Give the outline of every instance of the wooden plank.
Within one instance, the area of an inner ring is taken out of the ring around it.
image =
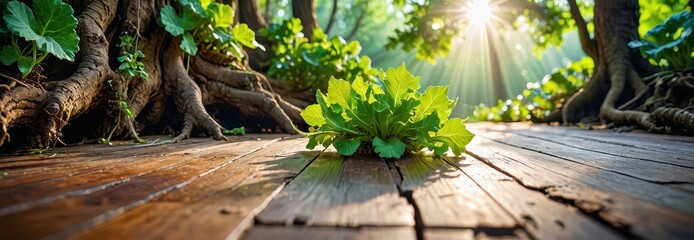
[[[0,226],[13,230],[0,232],[0,239],[32,239],[50,236],[58,238],[61,236],[75,233],[112,218],[122,213],[145,203],[153,198],[181,187],[200,177],[213,172],[245,155],[255,151],[275,141],[276,140],[265,140],[259,141],[221,144],[218,148],[210,149],[201,153],[180,158],[184,163],[168,168],[161,169],[141,176],[135,177],[126,182],[118,184],[83,195],[72,196],[44,204],[38,205],[26,210],[8,215],[0,216]]]
[[[420,156],[408,156],[394,162],[402,177],[401,190],[411,192],[422,219],[423,226],[426,227],[501,228],[513,229],[516,225],[516,221],[473,181],[456,168],[437,157]]]
[[[513,230],[509,232],[507,230],[503,231],[498,231],[493,229],[489,229],[475,233],[475,231],[471,229],[440,228],[430,228],[424,229],[423,233],[424,239],[429,240],[499,240],[526,240],[531,239],[526,233],[519,229]]]
[[[294,177],[320,153],[318,151],[304,152],[307,139],[301,138],[283,140],[233,162],[208,175],[202,177],[181,188],[172,191],[159,197],[144,205],[123,214],[76,237],[76,239],[183,239],[194,239],[204,236],[209,239],[237,239],[252,223],[253,218],[282,187],[286,179]]]
[[[296,178],[288,184],[256,218],[257,222],[264,224],[288,224],[318,226],[344,226],[348,227],[371,226],[414,226],[414,211],[405,198],[401,197],[384,161],[367,157],[351,157],[346,159],[331,150],[322,154]]]
[[[417,239],[414,228],[402,227],[386,227],[346,228],[322,227],[309,227],[287,226],[261,226],[254,226],[245,236],[244,239],[252,240],[256,239],[260,240],[273,239],[296,239],[309,240],[342,239],[367,240],[371,239],[376,240],[388,239],[409,240],[413,240]]]
[[[610,155],[579,149],[569,147],[559,144],[543,140],[521,136],[516,134],[490,131],[479,134],[481,136],[520,148],[527,149],[548,155],[559,157],[566,160],[598,168],[623,174],[644,180],[660,183],[694,183],[694,171],[690,168],[647,161],[640,161],[637,159]]]
[[[519,184],[513,179],[503,174],[472,157],[468,157],[465,161],[448,161],[457,166],[487,192],[497,202],[512,215],[515,220],[522,224],[525,230],[536,239],[620,239],[621,237],[618,233],[583,215],[574,208],[565,206],[548,198],[541,192],[529,189]]]
[[[652,149],[646,149],[627,146],[606,142],[601,142],[580,138],[573,136],[570,137],[561,135],[549,134],[545,131],[540,132],[524,129],[519,130],[514,130],[509,132],[526,137],[539,139],[567,146],[584,150],[596,152],[619,157],[626,157],[634,159],[643,160],[691,168],[694,168],[694,153],[683,153],[682,150],[678,151],[659,151]],[[694,149],[694,143],[690,147]]]
[[[53,157],[35,159],[20,162],[21,166],[12,166],[6,169],[9,175],[5,180],[0,182],[0,188],[8,188],[14,186],[37,182],[62,177],[75,175],[84,172],[93,171],[94,169],[103,170],[113,165],[123,164],[138,160],[143,157],[158,155],[164,153],[168,153],[177,149],[187,149],[196,147],[213,146],[218,145],[220,141],[189,141],[184,143],[147,147],[133,148],[126,151],[111,152],[107,151],[101,154],[93,154],[81,156],[60,157],[60,154]],[[127,160],[121,158],[135,157]]]
[[[640,237],[645,237],[659,239],[679,239],[685,236],[692,236],[694,231],[691,227],[694,223],[693,209],[694,201],[691,194],[665,186],[640,180],[616,173],[602,170],[539,153],[502,144],[478,136],[467,148],[472,155],[508,175],[523,185],[531,189],[541,190],[552,197],[572,204],[583,211],[601,219],[617,228]]]
[[[79,166],[80,162],[59,167],[47,171],[46,175],[52,176],[52,178],[44,179],[22,177],[22,183],[0,190],[0,216],[19,211],[41,203],[46,203],[68,197],[87,194],[94,191],[128,181],[132,178],[150,173],[159,169],[171,167],[184,162],[179,159],[190,154],[196,154],[216,148],[225,148],[220,141],[208,146],[192,145],[169,146],[165,148],[147,149],[142,149],[138,152],[131,151],[133,155],[125,156],[98,156],[102,160],[84,159],[84,166]],[[158,151],[172,151],[162,154]]]

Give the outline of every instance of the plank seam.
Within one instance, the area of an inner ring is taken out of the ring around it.
[[[62,239],[67,237],[77,232],[79,232],[103,223],[137,207],[141,206],[153,199],[179,188],[183,187],[188,184],[201,177],[209,174],[248,155],[258,151],[282,139],[283,138],[275,138],[262,145],[243,154],[241,154],[221,164],[191,178],[153,193],[144,198],[113,210],[108,211],[97,216],[85,222],[64,230],[49,237],[49,238]]]

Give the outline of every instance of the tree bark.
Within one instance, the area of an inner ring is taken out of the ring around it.
[[[292,10],[293,16],[298,18],[302,21],[303,31],[304,35],[310,40],[312,39],[314,29],[319,27],[315,13],[315,4],[314,0],[292,0]]]

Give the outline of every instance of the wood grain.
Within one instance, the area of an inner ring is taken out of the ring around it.
[[[694,230],[690,227],[694,222],[694,217],[692,213],[694,202],[691,194],[665,186],[636,179],[617,173],[606,171],[564,160],[532,151],[521,149],[480,138],[468,147],[468,151],[477,158],[492,166],[499,171],[512,177],[527,188],[541,190],[553,198],[568,202],[585,212],[589,213],[618,228],[624,229],[637,236],[661,239],[676,239],[694,234]]]
[[[488,193],[521,224],[527,232],[536,239],[620,239],[621,237],[618,233],[585,216],[575,209],[547,198],[542,192],[528,189],[518,183],[513,179],[503,174],[472,157],[468,157],[465,161],[456,161],[448,159],[451,164],[457,165],[465,174],[471,178]]]
[[[408,204],[406,199],[401,197],[384,161],[366,157],[351,157],[346,159],[332,151],[322,154],[296,178],[290,182],[256,218],[256,221],[262,224],[276,224],[322,226],[344,226],[348,227],[371,226],[414,226],[413,207]]]
[[[331,239],[340,240],[379,240],[386,239],[409,240],[417,240],[414,228],[402,227],[385,227],[373,228],[369,227],[363,228],[346,228],[324,227],[276,226],[256,226],[250,230],[244,238],[249,240],[284,239],[319,240]]]
[[[173,167],[160,169],[144,175],[132,178],[125,182],[94,191],[84,195],[71,196],[47,203],[42,203],[22,211],[6,215],[0,217],[0,225],[13,231],[0,231],[0,239],[31,239],[51,236],[59,238],[79,232],[110,219],[124,212],[141,205],[158,196],[183,186],[200,177],[211,173],[243,156],[255,151],[277,140],[263,140],[258,142],[247,141],[236,143],[220,143],[218,148],[209,148],[205,151],[182,158],[176,158],[184,162]]]
[[[76,237],[78,239],[188,239],[203,237],[210,239],[238,238],[252,223],[253,218],[281,188],[285,180],[294,177],[319,154],[319,151],[303,152],[307,140],[303,138],[279,141],[258,151],[243,157],[221,168],[213,173],[202,177],[181,188],[174,190],[155,199],[144,205],[123,214]]]
[[[420,156],[408,156],[394,162],[402,177],[401,190],[410,191],[421,216],[425,228],[429,227],[500,228],[513,229],[516,225],[516,221],[483,190],[459,170],[439,157]]]

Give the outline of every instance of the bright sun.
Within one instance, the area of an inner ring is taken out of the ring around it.
[[[466,7],[466,15],[471,23],[483,24],[488,22],[492,17],[494,9],[490,5],[488,0],[471,0]]]

